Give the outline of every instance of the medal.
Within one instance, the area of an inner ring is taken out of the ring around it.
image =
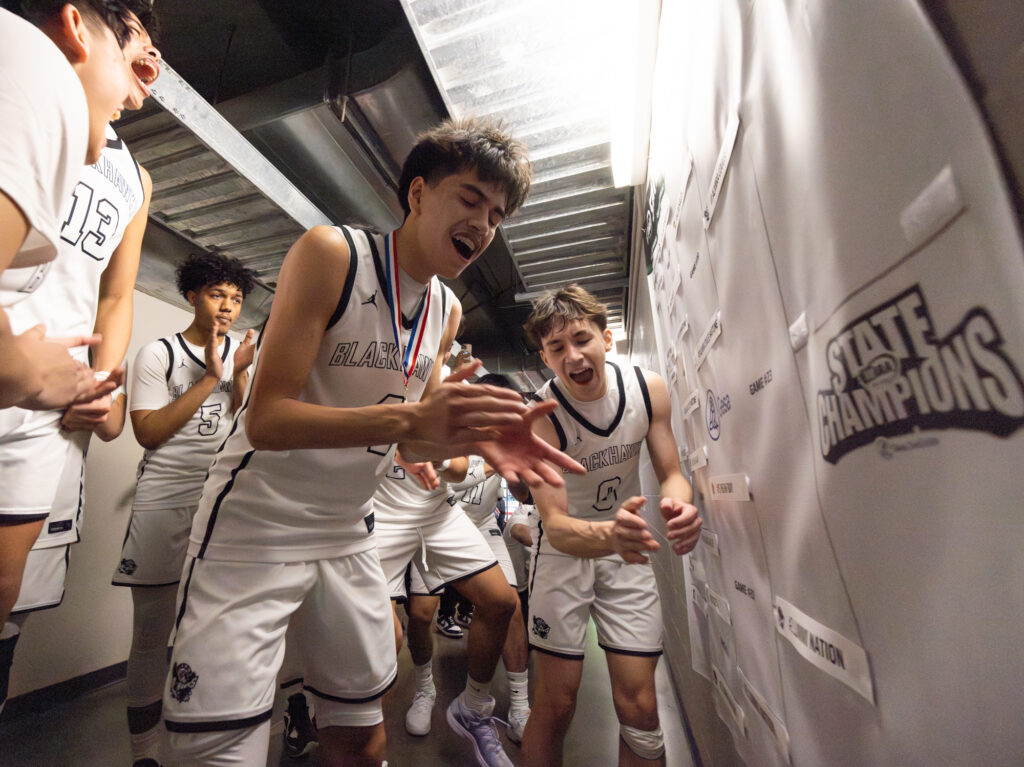
[[[387,299],[391,317],[396,347],[399,351],[401,370],[403,378],[405,397],[407,399],[409,379],[415,368],[426,325],[430,302],[430,284],[428,283],[425,295],[413,320],[408,343],[404,348],[401,342],[401,330],[400,326],[401,308],[396,231],[385,237],[385,269],[387,277]]]

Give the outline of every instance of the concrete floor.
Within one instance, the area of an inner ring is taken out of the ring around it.
[[[0,722],[0,766],[5,767],[129,767],[128,733],[124,718],[124,682],[116,683],[69,702],[57,703],[47,714]],[[451,732],[444,718],[445,707],[465,687],[465,639],[455,640],[436,635],[434,673],[438,694],[431,732],[422,738],[406,734],[403,717],[411,699],[413,683],[408,652],[403,650],[399,663],[399,678],[387,700],[388,758],[390,767],[473,767],[471,745]],[[565,767],[615,767],[618,749],[618,727],[612,707],[607,669],[591,624],[577,712],[566,740]],[[680,708],[664,662],[658,664],[658,691],[662,725],[665,732],[668,767],[693,767],[681,720]],[[272,732],[268,766],[290,767],[315,765],[315,758],[292,760],[281,755],[281,726],[279,721]],[[496,714],[503,717],[507,708],[507,691],[503,670],[500,665],[492,688],[498,702]],[[518,762],[518,747],[503,738],[509,756],[513,762]]]

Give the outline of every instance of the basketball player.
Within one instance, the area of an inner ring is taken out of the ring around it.
[[[538,435],[588,467],[583,476],[567,476],[564,488],[536,487],[532,492],[541,518],[531,576],[529,629],[531,646],[537,649],[535,703],[523,740],[523,764],[527,767],[552,767],[562,764],[562,742],[573,716],[581,674],[587,619],[593,616],[609,668],[615,709],[620,723],[619,765],[665,765],[663,738],[658,718],[654,674],[662,648],[662,620],[654,577],[646,554],[659,548],[638,511],[643,504],[638,471],[641,444],[645,441],[660,485],[660,512],[667,523],[667,537],[677,555],[688,553],[698,542],[701,522],[691,501],[692,491],[679,466],[676,443],[670,425],[670,401],[666,386],[658,374],[636,368],[621,368],[605,359],[613,344],[604,306],[580,286],[572,285],[538,298],[524,329],[556,376],[536,393],[541,402],[558,401],[562,408],[533,424]]]
[[[194,309],[193,321],[184,331],[153,341],[138,351],[132,371],[130,416],[136,439],[146,450],[139,466],[137,488],[119,563],[113,575],[112,585],[131,587],[133,606],[133,634],[127,669],[127,715],[135,767],[154,767],[159,761],[161,699],[167,667],[166,651],[174,618],[175,597],[182,570],[189,533],[207,471],[215,451],[226,436],[246,385],[254,348],[251,329],[241,344],[226,335],[239,315],[244,297],[253,289],[253,274],[238,261],[215,253],[191,256],[177,267],[177,289]]]
[[[386,749],[380,698],[395,679],[396,665],[389,597],[373,538],[372,496],[380,476],[391,466],[395,443],[411,460],[440,460],[451,455],[480,454],[510,478],[561,484],[561,469],[583,469],[530,432],[533,415],[512,391],[461,384],[472,368],[442,381],[440,361],[453,342],[462,309],[436,275],[453,278],[485,251],[503,217],[520,205],[528,187],[529,168],[521,147],[496,129],[468,122],[444,124],[420,138],[403,167],[398,196],[407,215],[400,229],[385,236],[349,228],[315,227],[300,238],[284,259],[272,311],[259,341],[252,384],[227,439],[211,467],[194,524],[180,592],[171,673],[163,701],[171,742],[169,765],[262,764],[266,758],[272,700],[287,627],[291,622],[303,661],[305,687],[315,695],[322,763],[379,765]]]
[[[5,74],[0,89],[0,119],[5,127],[0,135],[0,359],[0,408],[15,405],[31,409],[48,409],[92,400],[111,392],[118,384],[117,376],[96,383],[89,368],[70,356],[66,348],[96,341],[89,336],[49,341],[42,326],[15,334],[4,309],[37,289],[46,269],[37,269],[56,258],[62,220],[83,165],[96,162],[104,145],[106,127],[112,116],[123,108],[132,86],[131,63],[123,50],[136,29],[153,22],[151,0],[81,0],[73,4],[55,0],[23,0],[23,11],[31,24],[4,10],[0,10],[0,70]],[[0,617],[5,619],[17,592],[17,576],[0,575]],[[8,554],[0,541],[0,561],[18,564],[20,543]],[[32,537],[33,530],[22,528],[18,537]]]
[[[4,466],[4,482],[0,490],[0,526],[0,544],[10,556],[0,558],[0,573],[5,586],[13,582],[16,598],[10,618],[0,625],[0,711],[6,700],[10,668],[21,628],[29,612],[58,606],[63,598],[70,546],[79,540],[84,455],[89,436],[94,431],[106,442],[118,435],[123,425],[123,399],[114,390],[87,403],[73,405],[66,410],[0,409],[0,458]],[[107,143],[97,164],[77,167],[80,178],[67,202],[67,215],[58,235],[60,257],[38,268],[49,272],[47,281],[7,310],[12,329],[18,334],[45,322],[55,335],[68,338],[95,335],[99,342],[91,349],[95,380],[102,381],[120,367],[131,334],[132,294],[148,212],[151,180],[108,126]],[[137,63],[125,107],[138,110],[149,93],[147,86],[159,72],[160,55],[140,21],[131,16],[125,23],[128,31],[123,56]],[[70,351],[75,360],[88,370],[88,348],[80,346]]]

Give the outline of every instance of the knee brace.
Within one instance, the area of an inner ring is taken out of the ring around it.
[[[316,697],[317,727],[322,728],[328,726],[357,727],[368,727],[380,724],[384,720],[382,708],[382,703],[380,698],[363,703],[347,703]]]
[[[648,731],[641,730],[624,724],[620,724],[620,736],[632,752],[643,759],[652,760],[660,758],[664,753],[664,736],[660,725],[656,730]]]
[[[4,626],[4,632],[0,641],[0,712],[2,710],[7,698],[10,672],[13,661],[15,647],[20,635],[17,626],[9,623]]]

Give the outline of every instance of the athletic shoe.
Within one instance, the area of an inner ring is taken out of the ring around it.
[[[509,710],[508,719],[507,737],[513,742],[517,744],[521,743],[528,718],[531,710],[527,709],[520,713],[515,713]]]
[[[436,697],[436,691],[428,692],[416,689],[412,703],[406,715],[405,724],[407,732],[413,735],[420,736],[428,734],[431,728],[431,716]]]
[[[505,723],[490,715],[494,706],[494,700],[490,703],[487,714],[482,715],[468,709],[462,703],[458,696],[447,709],[446,718],[453,731],[469,740],[473,743],[477,764],[481,767],[515,767],[505,753],[499,739],[495,723]]]
[[[461,627],[455,623],[452,617],[445,615],[443,616],[439,614],[435,621],[435,630],[444,636],[457,639],[463,637],[464,633]]]
[[[305,698],[302,693],[295,693],[288,698],[288,705],[284,718],[284,751],[288,757],[295,758],[307,755],[319,744],[315,726],[310,720],[308,709]]]
[[[457,624],[465,629],[469,629],[472,619],[473,613],[472,609],[468,612],[464,613],[458,608],[456,608],[454,620]]]

